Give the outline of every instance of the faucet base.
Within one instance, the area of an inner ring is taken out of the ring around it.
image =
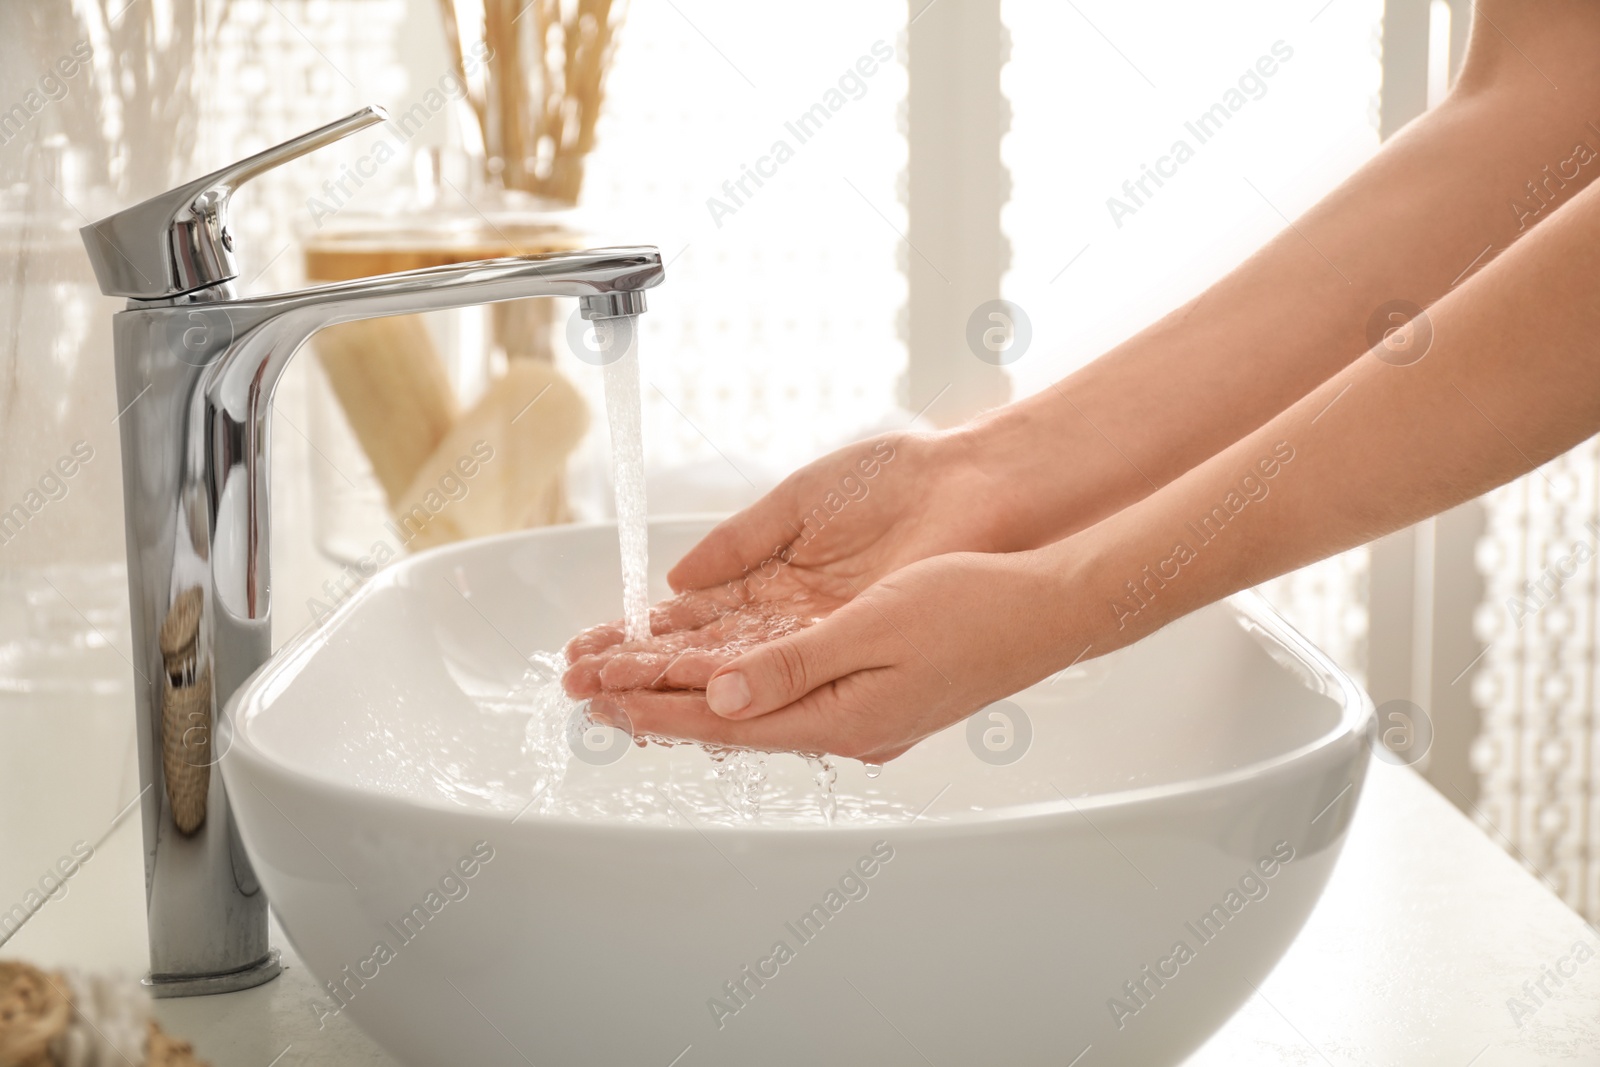
[[[187,976],[183,975],[146,976],[140,983],[154,998],[172,998],[198,996],[239,991],[261,985],[277,977],[281,972],[278,949],[271,949],[266,956],[254,964],[238,970],[216,974]]]

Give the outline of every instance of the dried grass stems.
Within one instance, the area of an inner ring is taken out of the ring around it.
[[[613,60],[627,0],[440,0],[448,47],[482,135],[486,169],[505,186],[567,204],[576,204],[583,181],[585,157],[593,147],[595,127],[603,101],[605,78]],[[463,56],[480,40],[487,45],[489,60],[468,77]]]

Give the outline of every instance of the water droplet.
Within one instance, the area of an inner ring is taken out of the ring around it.
[[[508,699],[508,705],[527,700],[531,710],[525,731],[523,750],[534,767],[532,796],[544,798],[546,807],[551,793],[558,789],[566,774],[571,750],[566,741],[566,727],[572,715],[581,713],[582,705],[568,697],[561,685],[561,672],[565,664],[562,658],[554,654],[539,653],[534,656],[518,687]]]
[[[832,762],[825,755],[806,755],[807,763],[813,768],[817,785],[820,792],[819,801],[820,809],[826,824],[832,826],[837,809],[837,797],[835,791],[835,784],[837,780],[837,771]]]
[[[870,779],[876,779],[882,772],[882,765],[876,763],[868,762],[864,764],[866,777]]]
[[[766,753],[747,749],[725,748],[701,746],[711,760],[720,791],[726,804],[737,815],[748,822],[759,818],[763,788],[766,780]]]

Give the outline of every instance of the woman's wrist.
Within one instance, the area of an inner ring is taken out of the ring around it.
[[[1059,647],[1063,668],[1079,659],[1095,658],[1132,644],[1186,612],[1190,600],[1179,590],[1153,576],[1147,556],[1154,560],[1141,538],[1129,535],[1117,522],[1103,522],[1029,553],[1031,570],[1037,575],[1039,590],[1049,601],[1044,624]]]
[[[1089,551],[1094,547],[1084,532],[1022,554],[1026,561],[1033,596],[1039,598],[1036,624],[1043,633],[1049,652],[1048,673],[1054,673],[1082,660],[1093,658],[1113,650],[1101,608],[1102,599],[1095,588],[1096,564]]]
[[[1087,528],[1149,492],[1152,487],[1119,457],[1079,414],[1061,411],[1063,399],[1055,388],[978,416],[967,424],[940,435],[939,446],[974,505],[992,509],[995,542],[991,551],[1018,551],[1042,547]]]

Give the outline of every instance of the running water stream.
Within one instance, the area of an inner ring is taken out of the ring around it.
[[[637,341],[637,316],[628,316],[605,323],[611,334],[606,343],[623,347],[604,367],[604,394],[612,445],[612,469],[622,569],[625,636],[629,642],[646,640],[652,635],[649,622],[647,509],[642,436],[642,404]]]
[[[612,464],[623,586],[624,635],[628,642],[645,641],[651,636],[648,587],[648,527],[642,432],[642,399],[638,353],[637,315],[596,323],[601,349],[611,358],[604,365],[605,403],[612,445]],[[537,658],[524,683],[534,696],[524,749],[539,766],[540,791],[552,802],[566,773],[570,739],[583,733],[586,707],[570,700],[560,686],[560,672],[554,657]],[[754,821],[760,814],[763,787],[767,781],[766,753],[751,750],[700,745],[709,758],[723,802],[740,818]],[[807,755],[815,775],[823,818],[831,824],[836,810],[835,771],[826,757]]]

